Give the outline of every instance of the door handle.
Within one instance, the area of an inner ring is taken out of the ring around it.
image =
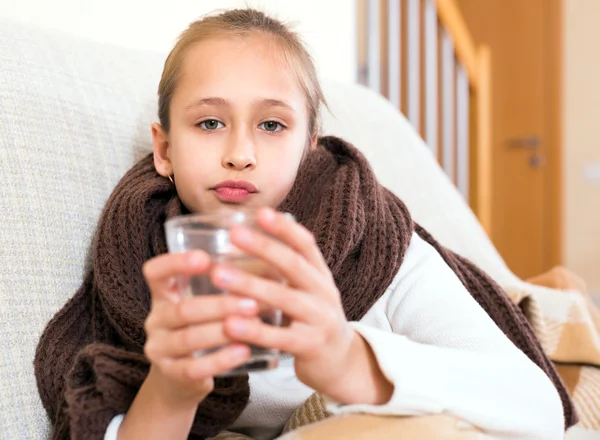
[[[546,159],[545,155],[534,152],[529,159],[529,165],[533,168],[535,169],[544,167],[546,164]]]
[[[541,141],[539,137],[534,135],[529,136],[517,137],[510,138],[505,142],[509,147],[514,148],[536,149],[541,145]]]

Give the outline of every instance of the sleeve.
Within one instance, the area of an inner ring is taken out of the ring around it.
[[[384,375],[395,386],[392,398],[385,405],[342,405],[326,397],[327,409],[333,413],[365,412],[386,415],[416,415],[444,413],[457,417],[476,426],[494,439],[552,440],[564,438],[564,426],[561,400],[556,389],[545,373],[511,342],[472,297],[435,249],[415,234],[412,240],[389,296],[373,307],[384,307],[392,332],[359,322],[350,324],[369,344]]]
[[[119,414],[114,417],[111,421],[107,428],[104,438],[104,440],[117,440],[118,431],[122,422],[124,418],[124,414]]]

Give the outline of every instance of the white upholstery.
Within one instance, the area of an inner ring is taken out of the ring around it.
[[[79,286],[88,247],[101,208],[120,176],[151,148],[149,126],[156,118],[156,90],[165,54],[132,51],[73,38],[10,22],[0,22],[0,176],[2,187],[0,206],[0,335],[3,346],[0,352],[0,438],[13,439],[43,438],[47,428],[46,417],[38,396],[32,364],[36,344],[45,324]],[[427,228],[444,244],[475,261],[502,283],[516,283],[469,209],[406,120],[383,99],[360,86],[326,83],[325,92],[334,115],[324,113],[324,133],[340,135],[354,143],[365,152],[383,183],[405,200],[417,221]]]

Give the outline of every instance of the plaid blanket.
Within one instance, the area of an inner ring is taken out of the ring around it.
[[[521,307],[530,322],[548,357],[553,361],[575,404],[580,421],[577,427],[581,429],[600,432],[600,312],[587,292],[584,282],[573,273],[563,268],[559,267],[515,286],[503,286],[511,299]]]

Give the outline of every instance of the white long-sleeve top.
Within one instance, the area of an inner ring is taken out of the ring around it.
[[[434,248],[414,234],[398,273],[384,294],[360,321],[350,324],[369,344],[384,375],[395,387],[390,401],[382,405],[344,405],[326,398],[327,409],[335,414],[358,412],[391,415],[418,415],[444,413],[457,417],[476,426],[493,439],[553,440],[564,438],[564,429],[562,405],[557,391],[545,373],[516,348],[472,297]],[[269,440],[277,437],[292,414],[314,391],[299,381],[295,374],[292,356],[283,356],[277,369],[250,374],[250,402],[229,430],[245,433],[256,440]],[[124,415],[119,415],[113,419],[106,432],[105,440],[114,440]]]

